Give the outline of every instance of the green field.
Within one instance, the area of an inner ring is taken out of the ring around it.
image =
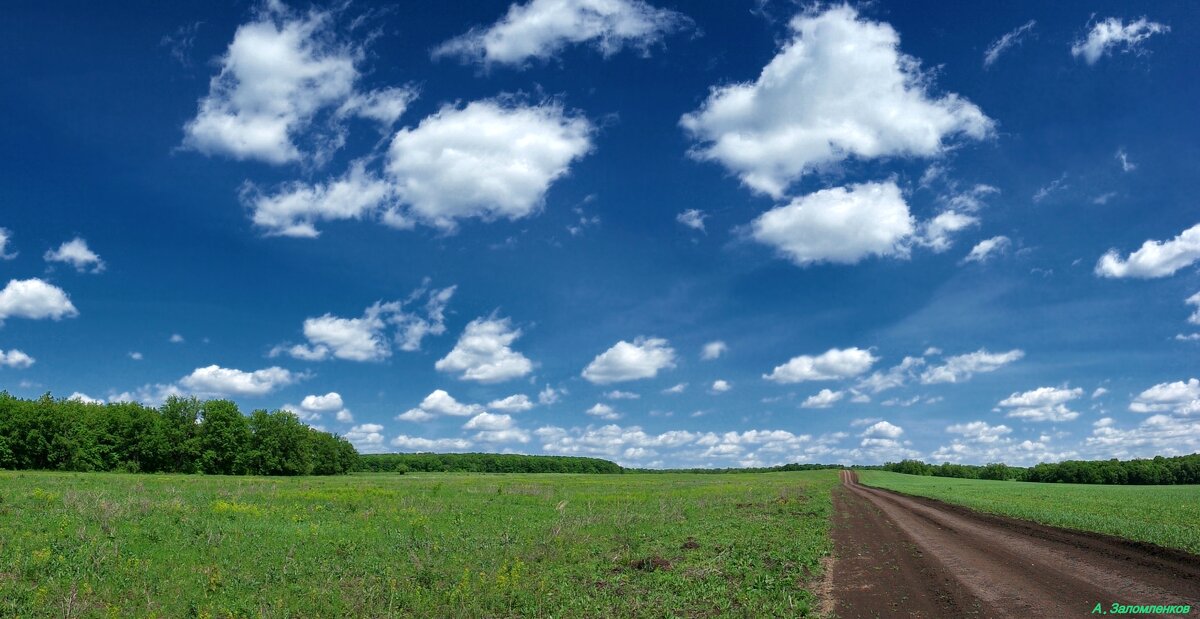
[[[451,617],[803,616],[816,612],[811,584],[819,577],[821,559],[829,554],[830,491],[837,482],[836,470],[761,474],[636,474],[614,475],[362,474],[338,477],[279,478],[87,473],[0,472],[0,617],[228,617],[394,616]]]
[[[1200,554],[1200,485],[1146,486],[1120,486],[1040,483],[961,479],[911,475],[880,471],[859,471],[860,483],[907,494],[928,497],[982,511],[1073,529],[1107,534]]]

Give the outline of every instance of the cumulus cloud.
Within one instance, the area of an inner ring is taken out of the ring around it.
[[[903,429],[885,420],[881,420],[871,425],[865,429],[861,436],[866,437],[880,437],[890,439],[895,439],[899,437],[903,434]]]
[[[23,369],[32,366],[36,361],[34,358],[20,350],[15,349],[11,349],[7,351],[0,349],[0,367],[6,367],[18,369]]]
[[[357,93],[355,86],[359,73],[356,64],[363,56],[362,48],[342,41],[334,34],[334,12],[313,10],[299,16],[277,1],[263,4],[252,21],[239,27],[220,62],[220,72],[211,79],[208,94],[199,101],[197,115],[184,125],[184,146],[208,155],[223,155],[239,160],[258,160],[277,165],[312,157],[324,159],[344,141],[340,120],[353,114],[388,123],[394,122],[415,95],[415,90],[393,88],[371,93]],[[315,122],[321,115],[326,122]]]
[[[0,293],[0,325],[8,318],[47,319],[57,320],[76,317],[79,313],[63,289],[36,278],[24,280],[10,280]]]
[[[251,207],[253,223],[262,228],[267,235],[303,238],[315,238],[321,235],[316,226],[317,221],[355,220],[378,215],[383,222],[399,228],[411,228],[413,223],[399,214],[393,184],[368,171],[364,161],[354,161],[342,176],[322,183],[311,184],[297,181],[283,184],[275,193],[265,193],[256,185],[247,185],[242,194],[242,200]]]
[[[514,426],[513,419],[510,415],[504,414],[493,414],[485,411],[477,414],[467,421],[462,427],[469,430],[485,430],[490,431],[511,429]]]
[[[843,399],[845,392],[841,391],[834,391],[826,388],[821,390],[816,394],[805,399],[801,405],[802,408],[829,408],[837,402]]]
[[[513,328],[508,318],[499,319],[494,316],[487,318],[477,318],[467,325],[453,350],[435,363],[435,370],[459,374],[460,379],[487,383],[500,382],[524,376],[532,372],[533,363],[522,354],[511,349],[511,344],[522,335],[521,329]]]
[[[683,393],[687,387],[687,383],[679,383],[673,386],[662,390],[662,393],[667,394],[676,394]]]
[[[983,421],[973,421],[973,422],[950,425],[945,429],[948,433],[961,435],[967,440],[984,443],[993,443],[999,441],[1006,435],[1011,433],[1012,429],[1004,425],[1000,425],[992,426]]]
[[[11,260],[17,257],[17,253],[7,253],[8,245],[11,241],[12,237],[12,232],[2,227],[0,227],[0,260]]]
[[[854,264],[869,256],[908,256],[905,240],[916,232],[915,222],[897,184],[889,181],[882,183],[868,183],[822,190],[794,199],[788,204],[771,209],[750,222],[750,236],[756,241],[773,247],[784,257],[801,266],[823,262]]]
[[[718,358],[728,351],[728,347],[724,341],[717,340],[705,344],[702,350],[701,357],[702,360],[713,360]]]
[[[675,367],[676,353],[667,340],[660,338],[648,338],[638,336],[632,343],[622,340],[606,351],[596,356],[581,374],[586,380],[595,384],[605,384],[656,377],[659,371]]]
[[[250,372],[228,368],[224,368],[214,364],[209,366],[196,369],[178,382],[181,386],[199,395],[232,396],[262,396],[282,387],[292,384],[307,377],[303,374],[297,374],[285,369],[275,366]]]
[[[931,366],[920,375],[920,381],[924,384],[953,383],[964,382],[970,379],[974,374],[991,372],[1023,358],[1025,353],[1021,350],[1016,349],[1001,353],[992,353],[983,348],[975,352],[945,358],[943,365]]]
[[[993,258],[1006,252],[1011,245],[1010,239],[1005,236],[998,236],[983,240],[976,244],[962,262],[964,263],[977,262],[982,264],[987,262]]]
[[[402,435],[398,435],[390,441],[391,446],[410,451],[426,452],[449,451],[463,451],[473,448],[473,442],[460,438],[450,438],[432,439]]]
[[[544,405],[551,405],[557,403],[560,399],[562,395],[567,393],[565,389],[556,389],[548,385],[538,394],[538,403]]]
[[[1139,278],[1144,279],[1165,277],[1200,261],[1200,223],[1178,234],[1174,239],[1166,241],[1147,240],[1138,250],[1130,254],[1126,259],[1122,259],[1117,249],[1112,249],[1102,256],[1095,267],[1095,272],[1098,276],[1112,278]]]
[[[511,4],[504,18],[485,28],[477,27],[438,46],[433,52],[433,58],[451,56],[486,66],[498,64],[521,68],[531,60],[546,60],[554,57],[569,45],[581,44],[593,47],[607,57],[629,46],[646,54],[667,35],[688,27],[692,22],[680,13],[654,7],[639,0],[532,0],[524,4]]]
[[[716,394],[724,393],[732,389],[732,385],[727,380],[719,379],[713,382],[711,386],[710,391]]]
[[[382,433],[385,428],[379,424],[368,423],[354,426],[342,436],[347,440],[354,445],[357,450],[364,453],[377,453],[383,451],[384,437]]]
[[[1193,306],[1196,308],[1191,315],[1187,319],[1189,323],[1200,325],[1200,291],[1185,299],[1185,304]]]
[[[754,82],[714,87],[699,109],[682,117],[680,124],[697,143],[689,152],[697,160],[720,162],[753,191],[783,198],[789,185],[805,174],[850,158],[869,159],[891,156],[936,156],[943,152],[947,139],[958,134],[981,140],[992,132],[993,122],[976,106],[952,93],[939,98],[930,94],[931,77],[920,69],[920,61],[899,51],[899,36],[890,25],[861,19],[856,10],[845,4],[820,12],[803,12],[790,22],[791,36]]]
[[[617,411],[607,404],[597,403],[585,411],[585,414],[605,420],[615,420],[620,418],[621,416]]]
[[[84,239],[77,237],[69,241],[65,242],[56,250],[48,250],[43,257],[48,262],[58,262],[70,264],[79,272],[99,273],[104,271],[106,265],[99,255],[91,250]]]
[[[1069,409],[1065,403],[1083,396],[1082,388],[1050,387],[1041,387],[1024,393],[1014,393],[1000,402],[999,406],[1009,409],[1006,416],[1034,422],[1059,422],[1070,421],[1078,417],[1079,413]]]
[[[391,356],[393,340],[404,351],[419,350],[422,340],[428,335],[441,335],[444,331],[445,310],[456,288],[452,286],[442,289],[429,290],[424,285],[403,301],[378,302],[367,308],[361,318],[342,318],[331,314],[305,319],[302,329],[308,344],[280,345],[272,349],[271,356],[285,353],[295,358],[310,361],[317,361],[333,358],[355,361],[379,361]],[[426,298],[423,314],[409,308],[422,298]],[[390,339],[386,331],[390,327],[394,329],[394,335]]]
[[[622,400],[629,399],[627,400],[639,399],[641,396],[637,393],[618,390],[613,390],[605,393],[605,398],[616,400]]]
[[[679,213],[676,217],[676,221],[690,228],[703,232],[705,231],[705,225],[704,220],[707,216],[703,211],[696,209],[689,209]]]
[[[303,421],[312,422],[319,420],[322,414],[335,413],[335,418],[341,422],[353,422],[353,417],[350,411],[345,408],[342,397],[336,392],[330,392],[324,395],[307,395],[301,402],[299,406],[287,404],[283,408],[292,412]]]
[[[1138,395],[1129,406],[1130,411],[1138,413],[1171,413],[1181,415],[1190,415],[1200,413],[1200,380],[1193,378],[1188,380],[1157,384],[1145,390]]]
[[[778,366],[769,374],[763,376],[765,379],[784,384],[812,381],[837,380],[857,376],[867,371],[878,359],[870,351],[853,347],[845,349],[831,349],[817,356],[803,355],[792,358],[785,364]]]
[[[946,252],[953,244],[952,238],[954,234],[973,226],[979,225],[980,221],[978,217],[967,215],[951,210],[939,214],[927,221],[922,223],[919,233],[915,239],[916,243],[929,248],[936,253]]]
[[[528,396],[521,394],[516,394],[498,400],[494,400],[487,404],[487,408],[494,410],[498,410],[508,412],[520,412],[528,410],[535,406]]]
[[[93,398],[82,392],[74,392],[66,399],[80,402],[86,404],[104,404],[105,400],[102,398]]]
[[[473,416],[485,412],[482,406],[475,404],[465,404],[459,402],[444,390],[438,389],[432,392],[416,407],[396,417],[397,420],[420,422],[432,419],[438,415],[455,416]]]
[[[855,389],[877,393],[902,386],[909,380],[915,378],[917,370],[925,365],[925,358],[906,356],[901,363],[894,366],[885,371],[877,371],[859,380]],[[926,354],[930,354],[928,350]]]
[[[992,42],[984,53],[983,66],[988,68],[996,62],[1002,54],[1010,48],[1021,43],[1023,37],[1031,31],[1036,26],[1036,20],[1031,20],[1026,23],[1009,32]]]
[[[1095,64],[1100,58],[1111,53],[1113,49],[1121,48],[1122,53],[1143,53],[1140,47],[1141,43],[1152,35],[1169,32],[1169,27],[1143,17],[1126,24],[1119,18],[1111,17],[1093,24],[1085,38],[1077,40],[1071,47],[1071,55],[1077,58],[1081,57],[1090,65]]]

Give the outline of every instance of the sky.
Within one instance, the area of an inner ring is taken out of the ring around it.
[[[307,4],[277,2],[18,2],[0,25],[0,153],[0,387],[15,395],[158,403],[172,395],[231,398],[245,410],[287,408],[311,425],[345,436],[362,452],[475,451],[597,456],[638,467],[735,467],[801,462],[878,463],[902,459],[1026,465],[1065,459],[1180,455],[1200,450],[1200,127],[1195,120],[1200,16],[1189,3],[1060,2],[799,4],[785,1],[558,0]]]

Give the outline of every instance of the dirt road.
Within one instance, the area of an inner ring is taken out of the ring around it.
[[[841,619],[865,617],[1090,617],[1097,604],[1107,611],[1113,603],[1128,605],[1190,605],[1194,609],[1190,616],[1200,616],[1200,559],[1187,553],[1165,550],[1105,536],[1069,531],[977,512],[928,499],[911,497],[860,485],[854,472],[842,471],[843,486],[834,493],[834,540],[836,557],[832,571],[833,612]]]

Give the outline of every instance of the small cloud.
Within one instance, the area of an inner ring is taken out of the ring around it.
[[[676,221],[688,227],[705,233],[705,225],[704,221],[707,216],[703,211],[696,209],[689,209],[677,214]]]

